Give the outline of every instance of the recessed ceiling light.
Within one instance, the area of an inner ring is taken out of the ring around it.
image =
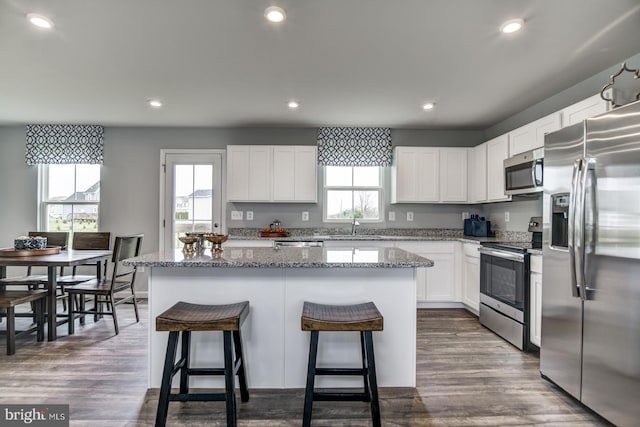
[[[513,33],[518,31],[522,28],[524,24],[524,20],[519,18],[517,19],[508,20],[501,25],[500,30],[501,32],[506,34],[509,33]]]
[[[265,18],[269,21],[274,23],[278,23],[283,22],[286,18],[286,14],[285,10],[280,7],[276,6],[271,6],[266,8],[264,14]]]
[[[299,103],[297,101],[293,101],[293,100],[288,102],[288,108],[293,109],[297,109],[299,107]]]
[[[425,110],[433,110],[435,106],[435,103],[429,102],[430,103],[425,103],[422,108]]]
[[[163,104],[161,100],[157,99],[151,99],[147,101],[149,105],[154,108],[161,108]]]
[[[53,28],[54,24],[50,19],[45,16],[38,14],[32,13],[28,13],[26,17],[32,25],[45,29],[49,29]]]

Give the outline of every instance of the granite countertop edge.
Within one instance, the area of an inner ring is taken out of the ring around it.
[[[123,261],[123,265],[145,267],[172,267],[195,268],[199,267],[214,268],[362,268],[404,268],[431,267],[435,264],[432,260],[398,248],[374,248],[346,250],[342,249],[335,249],[328,252],[319,247],[311,248],[247,248],[230,248],[220,253],[210,254],[210,249],[201,254],[185,254],[180,251],[158,252],[143,255]]]
[[[264,262],[229,262],[223,261],[219,262],[205,261],[136,261],[132,263],[128,261],[123,262],[126,265],[135,265],[139,267],[165,267],[170,268],[175,267],[198,268],[331,268],[403,268],[432,267],[434,262],[425,258],[426,261],[406,262],[354,263],[326,262],[274,262],[270,263]]]

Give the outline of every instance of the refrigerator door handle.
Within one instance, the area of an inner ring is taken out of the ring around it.
[[[582,179],[582,186],[584,189],[584,201],[583,206],[585,211],[583,223],[584,235],[588,236],[588,239],[584,239],[583,255],[582,286],[582,300],[588,300],[592,299],[595,289],[591,287],[587,284],[587,273],[589,270],[588,263],[589,257],[586,255],[591,252],[595,246],[597,214],[596,193],[597,184],[596,175],[596,160],[592,158],[587,158],[585,162],[585,168]],[[591,222],[587,224],[586,217],[587,197],[591,202],[589,205]],[[591,178],[590,185],[587,186],[589,176]]]
[[[582,159],[576,159],[573,164],[573,168],[571,186],[571,191],[569,201],[568,238],[568,250],[570,262],[571,278],[571,292],[573,297],[581,298],[580,289],[578,282],[578,275],[576,269],[575,227],[576,209],[577,206],[576,199],[578,195],[578,188],[580,169]]]
[[[582,300],[586,299],[584,290],[585,284],[585,233],[585,214],[586,186],[586,180],[588,175],[587,170],[587,159],[583,158],[580,162],[579,181],[577,190],[576,205],[574,232],[574,240],[575,262],[574,267],[576,276],[577,286],[580,291],[580,296]]]

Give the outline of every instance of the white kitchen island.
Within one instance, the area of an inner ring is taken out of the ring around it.
[[[384,318],[384,331],[373,333],[378,381],[381,387],[416,387],[416,267],[432,267],[433,261],[396,248],[289,248],[228,248],[218,256],[212,256],[209,250],[203,255],[188,256],[179,251],[150,254],[127,260],[127,264],[150,268],[149,279],[149,388],[159,388],[168,336],[166,332],[155,332],[155,317],[178,301],[202,304],[225,304],[247,300],[250,304],[250,314],[241,329],[250,388],[301,388],[305,386],[310,334],[301,330],[301,314],[304,301],[328,304],[349,304],[374,301]],[[361,363],[359,335],[355,332],[321,332],[317,366],[359,367]],[[222,334],[218,332],[197,332],[192,334],[192,366],[222,366]],[[340,387],[361,386],[361,377],[319,377],[316,381],[317,387]],[[192,378],[193,387],[223,387],[223,377]]]

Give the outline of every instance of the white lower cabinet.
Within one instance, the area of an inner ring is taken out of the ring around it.
[[[530,266],[531,270],[530,277],[530,317],[529,321],[530,325],[530,342],[539,347],[541,343],[541,328],[542,306],[542,255],[532,255],[530,258]]]
[[[324,247],[329,249],[334,248],[368,248],[395,247],[394,241],[387,241],[365,240],[325,240],[323,244]]]
[[[417,268],[417,298],[418,302],[429,303],[435,303],[460,302],[460,294],[459,283],[456,265],[457,252],[460,242],[446,241],[448,242],[397,242],[396,246],[401,249],[411,252],[429,259],[434,262],[434,267]]]
[[[463,269],[462,274],[462,302],[467,308],[475,314],[479,314],[480,277],[480,255],[478,251],[479,244],[465,243],[462,246]]]

